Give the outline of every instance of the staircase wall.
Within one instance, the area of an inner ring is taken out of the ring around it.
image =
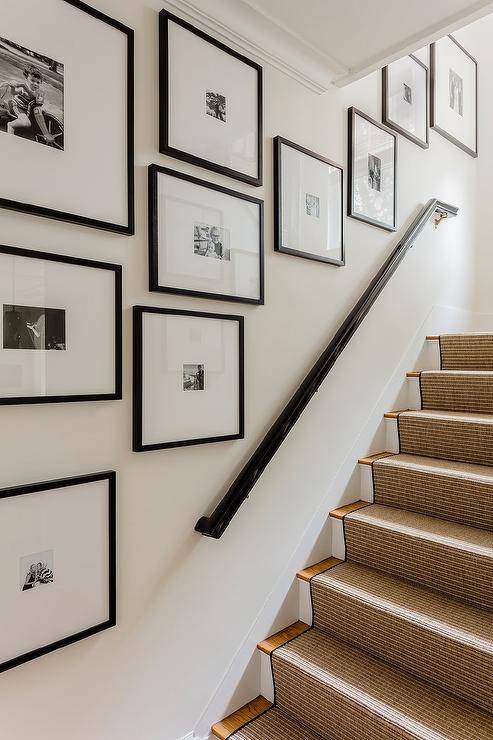
[[[435,231],[430,227],[392,281],[299,424],[221,541],[209,541],[192,532],[196,518],[208,511],[289,396],[395,242],[395,236],[347,219],[347,266],[340,269],[272,252],[272,136],[280,134],[340,162],[346,162],[346,108],[353,104],[378,119],[380,112],[380,75],[376,73],[348,87],[319,96],[274,69],[265,68],[265,186],[258,190],[158,155],[157,44],[157,0],[98,0],[97,7],[136,29],[136,152],[137,234],[130,239],[3,211],[0,217],[0,240],[6,243],[124,264],[124,401],[108,403],[6,407],[0,411],[1,487],[110,468],[118,470],[119,504],[119,627],[0,675],[1,736],[9,740],[176,740],[198,726],[199,732],[258,691],[258,666],[250,658],[255,641],[296,618],[297,605],[292,576],[296,568],[331,551],[328,536],[322,536],[324,515],[355,486],[355,458],[371,445],[384,406],[398,397],[403,358],[417,356],[429,316],[437,316],[432,331],[457,328],[451,315],[471,323],[469,310],[487,305],[476,297],[481,265],[473,257],[477,245],[474,232],[478,163],[433,132],[428,152],[405,140],[401,140],[398,192],[399,224],[404,224],[429,197],[438,196],[460,207],[461,217]],[[131,396],[131,306],[136,303],[199,310],[239,313],[246,315],[247,437],[242,441],[141,454],[130,452]],[[147,292],[146,165],[154,161],[266,199],[266,306],[258,308]],[[487,47],[486,21],[456,35],[474,53]],[[453,307],[458,313],[430,314],[438,304]],[[482,57],[484,78],[492,64]]]

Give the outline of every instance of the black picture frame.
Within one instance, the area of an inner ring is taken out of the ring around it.
[[[394,233],[397,229],[397,190],[398,168],[398,137],[397,133],[387,126],[377,121],[367,114],[354,107],[348,108],[348,177],[347,216],[359,221]],[[393,159],[394,173],[393,204],[393,225],[391,226],[371,218],[363,216],[353,211],[353,193],[354,181],[353,183],[354,169],[353,161],[354,155],[354,123],[356,115],[365,119],[373,125],[391,135],[394,139],[394,161]]]
[[[115,288],[115,297],[114,301],[115,313],[115,334],[114,345],[115,355],[114,392],[98,394],[82,394],[39,396],[0,397],[0,406],[24,404],[57,403],[121,400],[123,383],[122,346],[122,269],[121,265],[56,254],[6,245],[0,245],[0,255],[4,254],[13,256],[46,261],[59,262],[64,264],[110,271],[114,272]]]
[[[224,301],[257,305],[264,305],[264,201],[253,196],[218,185],[157,164],[151,164],[148,168],[148,243],[149,265],[149,291],[211,299]],[[259,206],[259,294],[258,299],[218,293],[159,285],[159,217],[158,194],[158,174],[164,174],[242,200],[252,203]]]
[[[132,431],[132,448],[134,452],[143,452],[242,439],[245,435],[245,381],[244,360],[245,356],[244,341],[244,317],[239,315],[222,314],[137,305],[133,307],[133,408]],[[149,444],[143,444],[143,317],[145,313],[191,317],[234,321],[238,323],[239,353],[238,432],[234,434],[212,437],[208,437]]]
[[[274,251],[337,266],[345,266],[344,195],[344,167],[331,160],[285,138],[277,135],[273,141],[274,177]],[[281,151],[283,146],[287,146],[328,165],[339,169],[341,173],[341,259],[339,260],[283,246],[282,241],[282,156]]]
[[[163,154],[244,182],[259,187],[263,182],[263,68],[254,61],[230,48],[213,37],[173,14],[163,8],[159,15],[159,151]],[[168,29],[170,21],[194,34],[203,40],[243,63],[253,68],[257,73],[257,176],[255,177],[173,147],[169,143],[169,114],[170,108],[168,79],[169,73],[169,62]]]
[[[134,174],[134,31],[120,22],[97,10],[81,0],[61,0],[71,6],[118,30],[127,37],[127,58],[126,62],[127,84],[127,145],[126,149],[127,167],[127,223],[123,225],[42,206],[0,197],[0,207],[14,211],[47,218],[125,235],[135,235],[135,197]]]
[[[116,626],[117,622],[117,585],[116,580],[117,572],[116,535],[116,471],[105,471],[90,474],[0,489],[0,501],[7,498],[23,495],[29,495],[54,489],[61,489],[106,480],[108,481],[108,563],[109,567],[108,596],[108,619],[101,623],[69,636],[60,639],[15,657],[0,664],[0,673],[4,672],[30,661]]]
[[[478,61],[449,33],[448,37],[460,50],[465,55],[474,63],[475,69],[475,149],[472,149],[441,127],[437,121],[436,81],[437,60],[436,55],[436,43],[430,44],[430,127],[450,142],[474,158],[478,158]]]
[[[426,108],[426,139],[423,140],[411,133],[397,123],[389,118],[388,92],[389,94],[388,81],[388,65],[382,69],[382,122],[387,126],[414,143],[424,149],[429,148],[429,120],[430,116],[429,111],[429,71],[428,66],[419,59],[413,54],[408,54],[409,57],[412,61],[425,70],[426,82],[425,98]]]

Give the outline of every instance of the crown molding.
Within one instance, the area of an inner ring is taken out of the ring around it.
[[[327,91],[335,78],[347,74],[348,70],[336,61],[321,53],[303,40],[243,0],[173,0],[167,0],[166,4],[172,12],[176,12],[185,19],[199,25],[219,39],[254,57],[278,69],[315,93],[321,94]]]

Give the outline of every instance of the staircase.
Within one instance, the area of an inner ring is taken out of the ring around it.
[[[309,603],[302,608],[301,621],[259,644],[263,660],[270,661],[273,690],[271,697],[260,697],[213,727],[213,735],[226,740],[493,740],[493,334],[462,334],[428,338],[440,351],[439,369],[409,374],[409,382],[416,384],[421,408],[387,414],[389,451],[360,460],[363,480],[373,501],[356,502],[333,512],[335,556],[297,574]],[[338,552],[338,526],[344,551]]]

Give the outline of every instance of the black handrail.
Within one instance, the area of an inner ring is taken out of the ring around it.
[[[395,271],[430,219],[434,217],[437,224],[444,218],[457,215],[459,209],[436,199],[431,199],[418,215],[394,250],[374,277],[365,291],[346,318],[324,351],[276,420],[211,515],[202,517],[195,526],[195,530],[204,535],[219,539],[277,451],[288,434],[326,377]]]

